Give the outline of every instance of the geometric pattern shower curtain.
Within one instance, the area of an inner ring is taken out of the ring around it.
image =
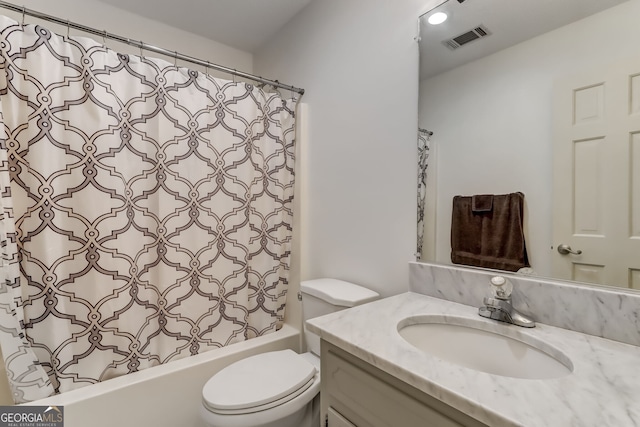
[[[38,25],[22,25],[0,16],[0,110],[3,130],[0,158],[2,273],[4,280],[0,294],[0,341],[16,402],[23,402],[76,388],[272,332],[283,322],[291,245],[295,100],[284,101],[279,94],[268,94],[249,84],[221,80],[157,59],[119,54],[90,39],[61,37]]]
[[[427,170],[429,157],[430,145],[429,134],[425,130],[418,128],[418,172],[417,195],[417,239],[416,260],[420,260],[422,256],[424,237],[424,223],[426,196],[426,188]]]

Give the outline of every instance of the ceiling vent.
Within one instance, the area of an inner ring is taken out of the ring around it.
[[[480,25],[475,28],[457,36],[453,38],[446,40],[443,42],[446,46],[452,50],[458,49],[460,47],[474,41],[487,36],[491,34],[487,28],[482,25]]]

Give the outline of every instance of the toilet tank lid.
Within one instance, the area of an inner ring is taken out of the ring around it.
[[[319,279],[309,280],[301,282],[301,292],[316,297],[336,306],[351,307],[369,302],[378,299],[380,295],[376,292],[350,282],[329,278],[321,278]]]

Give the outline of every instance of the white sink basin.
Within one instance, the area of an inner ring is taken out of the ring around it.
[[[548,344],[520,331],[518,326],[502,324],[451,316],[417,316],[402,320],[398,326],[398,332],[406,341],[422,351],[447,361],[472,369],[496,375],[528,379],[548,379],[561,377],[570,374],[573,368],[571,361],[561,352]]]

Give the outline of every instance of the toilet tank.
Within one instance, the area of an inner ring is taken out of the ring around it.
[[[301,281],[301,289],[303,309],[304,332],[307,350],[319,356],[320,352],[320,338],[315,334],[307,331],[306,325],[306,321],[310,319],[369,302],[379,298],[379,294],[376,292],[356,284],[336,279],[326,278]]]

